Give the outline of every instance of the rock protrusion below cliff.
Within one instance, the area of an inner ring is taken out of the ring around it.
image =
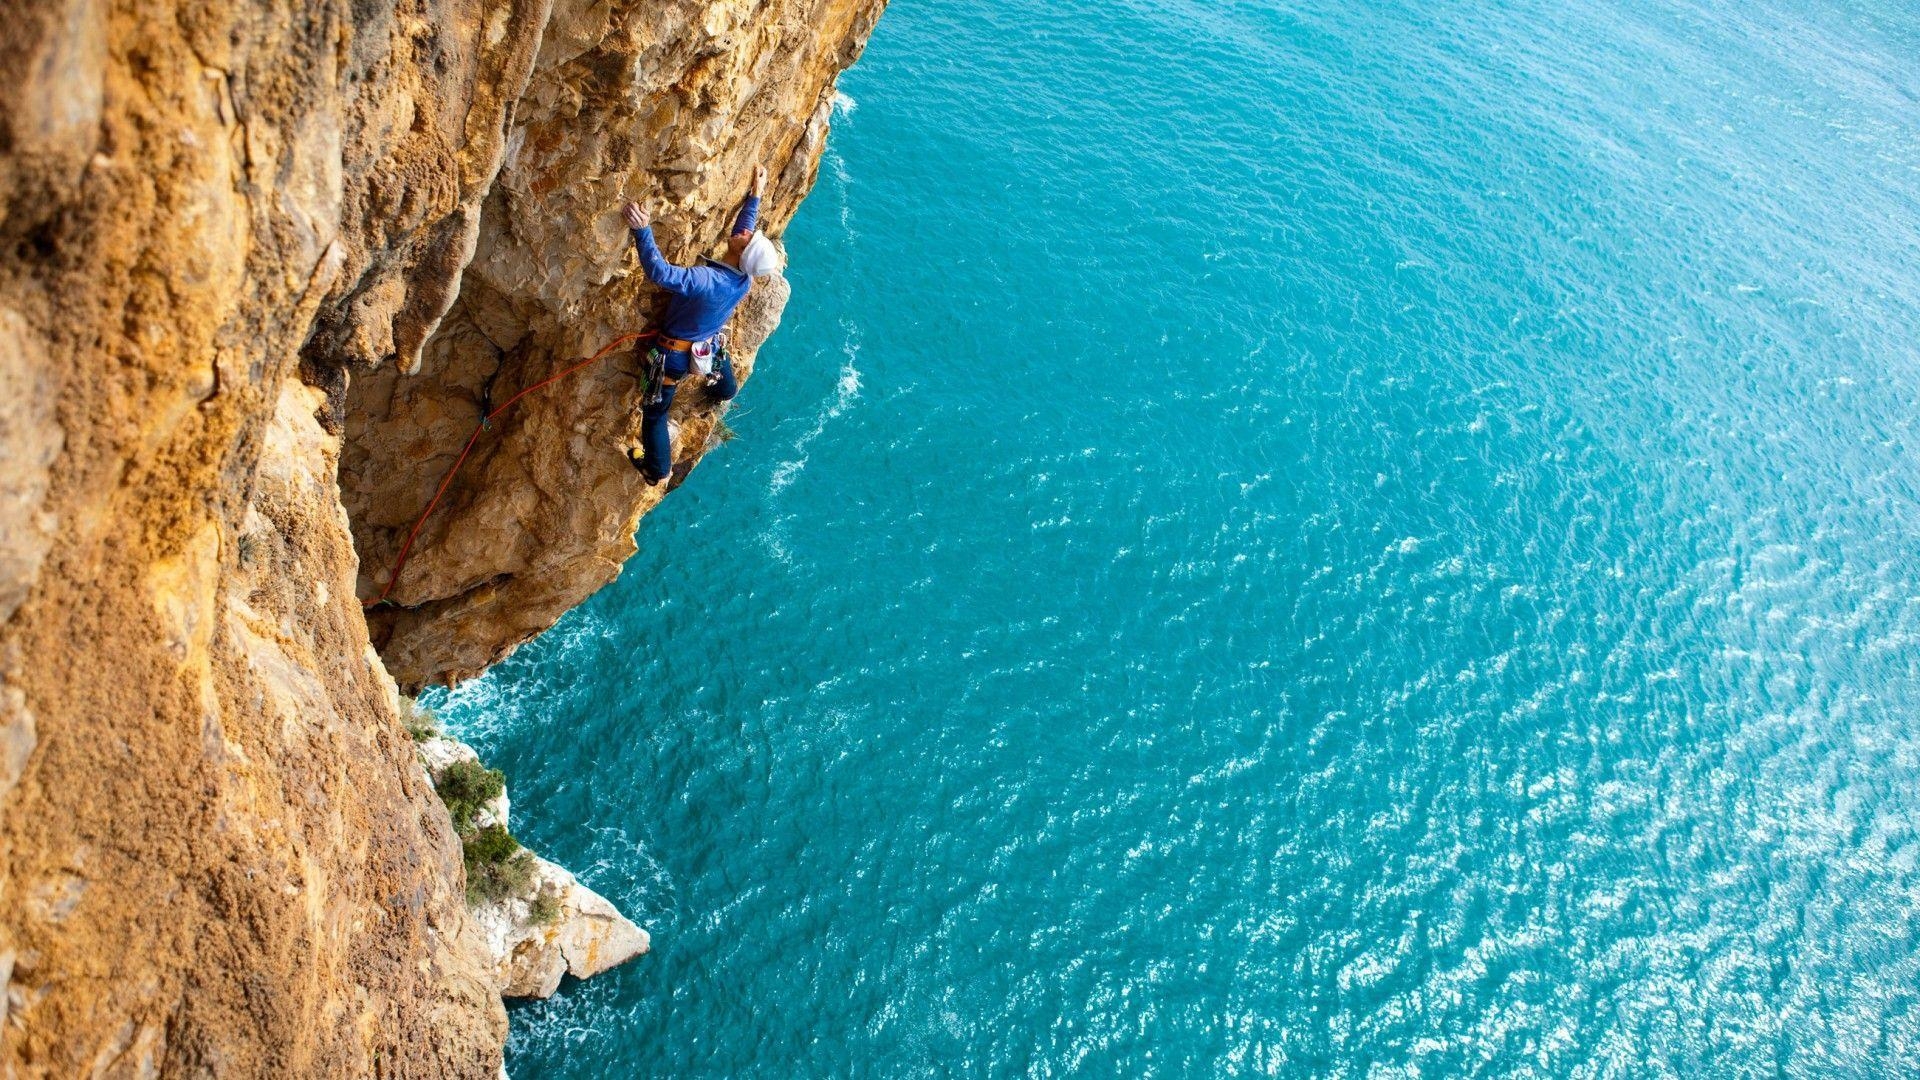
[[[515,850],[507,858],[524,858],[524,877],[516,876],[511,892],[497,896],[479,895],[470,887],[471,914],[489,948],[497,991],[504,997],[546,998],[557,989],[564,974],[586,979],[647,952],[651,937],[603,897],[581,883],[563,867],[531,853]],[[420,742],[420,759],[432,782],[444,791],[450,773],[483,769],[476,752],[461,741],[443,736],[428,736]],[[497,794],[481,802],[465,825],[473,835],[491,828],[508,831],[509,800],[503,785]]]

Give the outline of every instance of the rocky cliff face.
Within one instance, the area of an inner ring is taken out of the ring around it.
[[[664,250],[683,263],[718,247],[759,160],[774,169],[763,225],[777,234],[814,178],[830,114],[834,75],[853,60],[880,9],[872,0],[790,0],[780,3],[629,3],[556,4],[500,175],[483,206],[478,246],[450,314],[426,344],[421,377],[405,375],[409,361],[376,364],[345,391],[348,444],[341,485],[363,559],[362,594],[377,595],[390,577],[399,546],[487,402],[495,403],[622,333],[642,327],[651,304],[632,260],[628,235],[612,209],[627,197],[652,201]],[[626,351],[520,404],[496,436],[484,441],[424,530],[389,599],[372,617],[375,640],[403,687],[456,680],[480,672],[610,580],[634,550],[634,525],[661,493],[647,490],[622,456],[637,398],[632,355]],[[786,302],[783,281],[758,283],[734,323],[733,348],[746,371]],[[698,456],[709,441],[714,415],[687,395],[676,461]]]
[[[618,454],[630,386],[611,363],[527,400],[468,465],[370,632],[358,599],[385,582],[399,531],[419,511],[490,389],[495,401],[625,329],[646,301],[612,212],[621,194],[654,195],[670,257],[687,258],[717,236],[756,159],[775,168],[774,229],[812,181],[834,77],[855,55],[884,0],[37,0],[6,5],[0,73],[0,1075],[495,1076],[504,1029],[488,947],[462,899],[459,847],[398,722],[395,686],[375,642],[407,686],[475,673],[614,575],[650,502]],[[751,346],[777,321],[781,289],[759,289],[741,335]],[[681,452],[702,447],[714,417],[689,395]]]

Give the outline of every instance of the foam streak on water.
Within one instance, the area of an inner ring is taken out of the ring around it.
[[[837,110],[829,167],[788,236],[796,297],[750,388],[732,441],[641,526],[640,551],[617,583],[446,706],[452,721],[510,774],[526,838],[650,925],[654,955],[513,1014],[512,1073],[526,1077],[1898,1076],[1920,1061],[1920,420],[1920,15],[1889,0],[1293,4],[1290,0],[896,0]]]
[[[769,494],[777,494],[786,488],[806,465],[808,449],[826,430],[829,425],[845,413],[859,396],[862,379],[856,365],[860,348],[857,328],[846,325],[847,338],[843,348],[845,358],[831,399],[818,410],[815,420],[794,442],[791,457],[777,465],[769,482]]]

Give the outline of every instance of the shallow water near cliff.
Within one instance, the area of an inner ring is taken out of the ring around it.
[[[654,931],[651,956],[511,1013],[514,1077],[1895,1075],[1920,1057],[1920,229],[1920,16],[1894,2],[1355,3],[898,0],[850,75],[820,185],[789,232],[795,300],[730,423],[739,431],[643,527],[621,580],[444,707],[451,724],[511,776],[517,831]]]

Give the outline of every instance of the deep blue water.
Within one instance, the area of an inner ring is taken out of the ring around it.
[[[731,421],[739,433],[652,517],[621,580],[446,706],[453,723],[511,776],[518,832],[651,927],[651,956],[512,1013],[511,1073],[531,1077],[1891,1076],[1920,1074],[1920,60],[1920,13],[1904,0],[1293,3],[1269,0],[898,0],[852,73],[820,185],[788,233],[796,298]]]

